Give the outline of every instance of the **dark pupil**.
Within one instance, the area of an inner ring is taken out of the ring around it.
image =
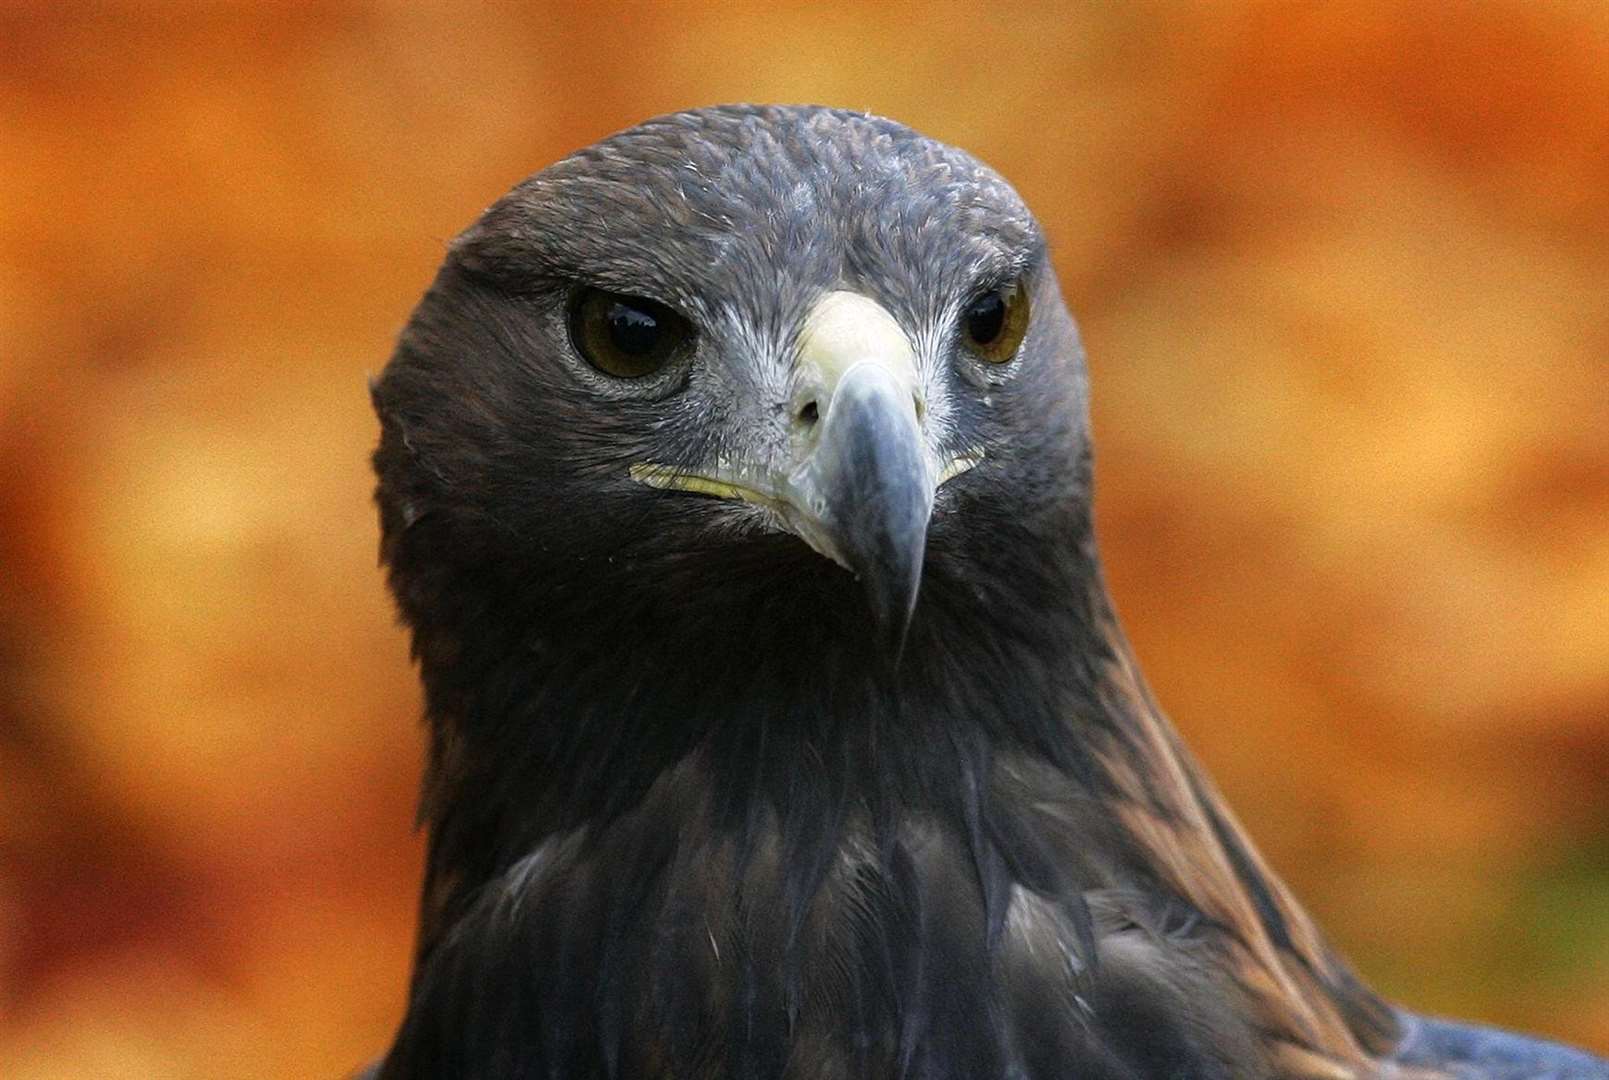
[[[966,313],[966,330],[972,340],[980,344],[991,344],[1000,334],[1003,328],[1006,312],[1006,305],[998,292],[992,292],[976,300]]]
[[[611,343],[621,352],[629,356],[639,357],[651,353],[658,342],[660,334],[660,322],[653,314],[622,302],[616,301],[610,305],[606,315]]]

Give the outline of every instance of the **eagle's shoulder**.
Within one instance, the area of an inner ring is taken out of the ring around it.
[[[1393,1060],[1399,1065],[1440,1069],[1461,1080],[1609,1080],[1609,1062],[1570,1047],[1498,1029],[1420,1016],[1402,1010],[1399,1015],[1404,1035]]]

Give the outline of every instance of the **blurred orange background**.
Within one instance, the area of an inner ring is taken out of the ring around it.
[[[816,101],[876,111],[970,149],[1008,175],[1043,218],[1091,355],[1098,454],[1098,522],[1113,591],[1158,694],[1269,855],[1372,982],[1413,1006],[1537,1030],[1609,1051],[1609,7],[1591,2],[1268,4],[1201,4],[599,9],[577,4],[430,14],[415,6],[3,8],[0,40],[0,1074],[9,1077],[333,1077],[382,1051],[402,1010],[421,848],[410,827],[421,746],[415,678],[377,568],[367,455],[377,434],[365,390],[453,234],[515,181],[568,151],[656,112],[728,100]]]

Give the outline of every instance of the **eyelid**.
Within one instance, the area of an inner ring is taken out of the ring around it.
[[[1032,292],[1032,275],[1037,262],[1025,251],[1007,262],[989,268],[978,277],[971,292],[965,295],[964,303],[969,304],[991,291],[1006,289],[1019,283],[1025,291]]]
[[[616,295],[626,299],[646,300],[667,308],[680,317],[690,320],[679,300],[653,283],[613,278],[608,275],[584,275],[564,279],[564,291],[568,302],[572,303],[579,297],[593,290]]]

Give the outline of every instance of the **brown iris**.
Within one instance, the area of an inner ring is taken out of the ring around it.
[[[570,334],[575,347],[592,366],[610,375],[628,379],[645,377],[661,369],[691,336],[691,327],[686,320],[668,307],[653,300],[586,287],[577,296],[570,315]]]
[[[967,348],[982,360],[992,364],[1004,364],[1013,358],[1026,333],[1029,317],[1029,303],[1027,293],[1019,281],[987,291],[976,297],[963,312],[961,318],[962,337]]]

